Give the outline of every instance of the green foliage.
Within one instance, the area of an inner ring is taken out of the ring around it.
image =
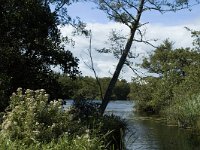
[[[75,78],[77,79],[75,80],[71,78],[66,74],[58,74],[58,76],[57,80],[61,88],[60,89],[60,98],[65,99],[73,99],[76,94],[77,94],[78,90],[80,87],[81,86],[79,82],[79,78]]]
[[[60,74],[62,75],[58,75],[58,81],[61,88],[61,97],[64,99],[86,100],[100,100],[101,98],[100,90],[95,78],[86,76],[84,77],[77,77],[76,80],[71,79],[70,77],[65,74]],[[129,98],[128,96],[130,92],[130,88],[129,83],[125,80],[118,80],[117,83],[116,87],[114,88],[113,93],[111,99],[114,100],[126,100]],[[110,81],[110,78],[108,77],[102,77],[104,78],[99,78],[100,84],[101,84],[102,94],[104,95]]]
[[[116,83],[116,85],[113,90],[112,92],[111,99],[112,100],[127,100],[128,98],[128,94],[129,96],[130,90],[129,83],[124,79],[120,80],[118,79]],[[99,79],[102,87],[102,94],[104,95],[106,91],[108,86],[111,79],[110,77],[104,77]]]
[[[194,39],[193,45],[196,47],[191,49],[185,48],[173,49],[172,43],[167,40],[156,49],[153,54],[150,55],[149,58],[145,58],[141,66],[146,69],[151,73],[157,74],[157,76],[151,77],[145,77],[138,79],[133,80],[131,84],[131,95],[136,101],[136,105],[138,109],[144,111],[148,112],[149,111],[160,114],[164,116],[168,119],[169,123],[176,124],[182,127],[189,127],[199,132],[200,130],[200,117],[199,119],[200,111],[200,95],[199,97],[200,89],[200,64],[199,41],[199,31],[194,31],[189,29],[190,30]]]
[[[191,127],[194,129],[200,130],[200,119],[199,115],[200,109],[200,96],[199,94],[195,94],[197,95],[187,96],[181,97],[180,99],[176,99],[176,100],[168,109],[167,107],[166,113],[168,114],[167,118],[168,116],[169,121],[177,123],[179,126],[186,127]]]
[[[75,100],[75,101],[72,108],[71,109],[71,113],[75,115],[72,115],[76,118],[80,119],[83,123],[85,121],[87,122],[90,117],[96,118],[100,117],[99,110],[100,103],[96,103],[91,101],[79,100]]]
[[[18,88],[17,92],[12,94],[11,98],[11,102],[7,110],[3,117],[3,122],[1,126],[0,139],[0,149],[37,149],[49,149],[56,150],[67,149],[72,150],[95,149],[119,149],[123,146],[122,141],[122,134],[125,128],[125,124],[124,121],[117,117],[113,116],[102,116],[99,114],[98,105],[91,103],[86,103],[84,100],[83,103],[78,103],[68,111],[63,110],[62,105],[62,101],[50,101],[48,104],[49,95],[43,89],[34,91],[27,89],[24,93],[21,88]]]
[[[129,92],[130,94],[130,87],[126,80],[121,80],[120,82],[119,80],[114,88],[113,93],[115,95],[115,99],[120,100],[126,100],[128,97]]]
[[[1,78],[1,74],[2,75],[9,79],[9,87],[5,89],[4,93],[6,98],[0,99],[1,103],[2,103],[0,112],[4,110],[8,103],[7,101],[9,96],[14,91],[19,87],[34,89],[44,88],[50,93],[52,97],[57,97],[56,93],[56,89],[60,88],[54,75],[51,68],[56,66],[62,69],[66,73],[70,76],[75,76],[78,72],[78,59],[74,57],[70,51],[64,50],[63,40],[62,40],[58,26],[60,23],[58,18],[58,14],[51,12],[49,5],[44,5],[44,0],[1,0],[0,3],[0,48],[0,80],[3,80],[3,82],[7,82],[7,79]],[[0,86],[0,90],[2,90],[1,84]]]
[[[158,79],[153,77],[148,77],[146,78],[142,78],[144,79],[139,78],[133,79],[130,86],[131,88],[131,93],[130,95],[131,99],[135,100],[137,109],[140,110],[148,112],[156,112],[156,106],[155,99],[153,102],[153,97],[152,93],[156,90]]]
[[[125,148],[124,137],[124,133],[127,126],[126,121],[117,116],[111,115],[104,115],[100,120],[99,122],[102,122],[102,125],[100,129],[100,133],[104,135],[110,131],[110,134],[107,134],[105,137],[105,141],[109,141],[109,144],[106,146],[110,149],[116,149],[123,150]]]
[[[103,140],[106,145],[106,148],[109,149],[123,149],[124,147],[123,137],[124,129],[125,131],[127,125],[126,122],[119,117],[112,115],[106,115],[102,116],[99,111],[99,106],[101,106],[97,103],[92,102],[88,101],[79,101],[80,102],[76,102],[70,111],[70,113],[74,114],[73,116],[75,120],[80,119],[80,121],[83,126],[87,126],[88,129],[87,130],[89,129],[91,137],[92,136],[94,135],[100,138],[103,136]],[[80,127],[78,130],[79,130],[80,133]]]
[[[2,130],[1,132],[4,138],[7,138],[13,141],[17,139],[22,140],[26,143],[29,144],[37,142],[48,142],[52,140],[52,139],[56,139],[63,135],[64,133],[68,131],[69,116],[62,108],[62,101],[52,101],[48,104],[48,99],[49,95],[44,90],[40,90],[34,91],[27,89],[23,95],[22,88],[18,88],[17,92],[12,94],[11,98],[11,102],[9,107],[9,111],[5,114],[3,123],[2,124]]]
[[[149,111],[149,110],[158,113],[162,110],[168,107],[178,99],[182,98],[186,95],[191,95],[199,93],[199,89],[200,83],[199,84],[200,66],[200,52],[196,51],[187,48],[185,49],[182,48],[178,49],[173,49],[172,43],[167,40],[159,46],[149,58],[145,58],[141,66],[146,69],[151,73],[157,74],[159,77],[145,77],[139,80],[138,82],[134,81],[133,82],[131,87],[133,99],[137,99],[137,105],[140,110]]]
[[[65,74],[61,74],[63,75],[58,75],[58,81],[61,87],[61,97],[64,99],[72,99],[89,100],[100,99],[100,94],[98,86],[95,79],[91,77],[86,76],[84,77],[77,77],[76,80],[74,80],[67,75]]]
[[[200,31],[194,30],[191,29],[186,27],[187,30],[191,32],[191,37],[194,38],[193,42],[194,50],[198,51],[199,53],[200,51]]]
[[[102,90],[102,94],[105,95],[105,93],[109,84],[109,83],[111,79],[110,77],[104,77],[99,79],[101,84]],[[112,96],[113,98],[113,95]]]
[[[87,77],[80,77],[79,80],[79,85],[80,87],[77,92],[75,96],[75,99],[79,99],[92,100],[96,99],[100,97],[100,94],[98,86],[95,79],[91,77],[85,76]]]
[[[57,140],[58,141],[53,140],[49,143],[33,143],[30,145],[25,145],[23,141],[15,140],[16,141],[11,141],[7,139],[0,138],[0,149],[5,150],[45,150],[65,150],[63,149],[70,150],[104,150],[105,148],[104,144],[100,138],[89,138],[87,134],[83,134],[82,136],[78,136],[71,139],[71,137],[65,136],[62,137]]]
[[[3,110],[5,110],[3,109],[7,107],[5,106],[8,106],[9,99],[7,95],[9,95],[10,87],[10,80],[12,79],[4,74],[1,74],[0,72],[0,111]]]

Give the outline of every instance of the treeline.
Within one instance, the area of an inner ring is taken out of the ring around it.
[[[174,123],[184,127],[192,127],[195,129],[200,129],[199,121],[200,121],[199,114],[200,116],[200,50],[199,52],[200,45],[199,38],[200,40],[200,32],[190,30],[194,39],[193,43],[194,47],[192,48],[173,48],[173,43],[167,40],[157,48],[155,50],[149,57],[144,59],[142,64],[140,64],[141,67],[148,70],[149,72],[155,74],[151,76],[134,78],[131,84],[131,95],[136,101],[137,110],[154,113],[162,115],[167,118],[170,123]]]
[[[78,77],[74,80],[68,77],[67,75],[63,74],[58,74],[58,81],[61,86],[61,95],[60,97],[64,99],[69,99],[96,100],[102,100],[102,95],[104,95],[110,80],[110,77],[107,77],[99,78],[100,86],[99,85],[96,80],[95,78],[86,76],[84,77]],[[129,96],[130,92],[130,86],[128,82],[126,80],[122,79],[123,80],[118,80],[116,85],[113,91],[112,96],[112,100],[126,100],[130,98]]]

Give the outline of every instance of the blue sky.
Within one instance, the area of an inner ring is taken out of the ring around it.
[[[78,16],[82,20],[87,23],[87,28],[92,30],[93,37],[92,40],[92,46],[93,50],[92,52],[94,63],[95,69],[100,77],[110,76],[114,71],[118,61],[110,54],[100,54],[95,51],[96,47],[98,49],[108,47],[108,44],[105,43],[107,40],[112,29],[121,30],[123,35],[128,35],[129,31],[128,28],[123,25],[114,22],[110,22],[105,13],[95,8],[96,6],[90,3],[87,2],[83,3],[76,3],[68,7],[68,12],[70,16],[74,17]],[[194,7],[193,6],[192,11],[186,10],[182,10],[175,13],[168,13],[164,14],[164,15],[154,11],[146,13],[142,15],[142,21],[150,23],[144,27],[147,31],[146,36],[147,39],[160,39],[154,45],[158,45],[167,38],[175,42],[174,46],[175,48],[186,47],[192,47],[192,39],[189,32],[183,27],[188,27],[192,29],[200,30],[200,5],[198,5]],[[81,71],[84,76],[93,76],[93,72],[85,65],[85,63],[90,64],[88,56],[87,51],[89,44],[89,39],[82,36],[72,36],[71,33],[73,30],[73,28],[69,26],[65,26],[65,27],[61,29],[61,32],[74,40],[76,44],[74,47],[70,47],[70,45],[66,45],[66,49],[71,50],[74,55],[80,59],[79,66]],[[136,64],[140,63],[143,57],[147,57],[149,53],[153,52],[154,48],[147,45],[138,43],[134,43],[132,47],[132,52],[141,55],[138,59],[133,60],[133,63]],[[131,79],[134,75],[132,71],[126,67],[124,67],[120,75],[120,78],[123,78],[131,82]],[[141,72],[145,73],[145,71],[138,68]]]
[[[187,9],[181,10],[174,13],[175,12],[173,12],[162,14],[156,11],[149,11],[145,12],[142,16],[142,21],[146,22],[155,23],[160,23],[170,25],[182,24],[181,23],[193,21],[199,18],[200,18],[200,5],[195,5],[197,6],[192,7],[192,11],[190,11]],[[96,7],[93,3],[87,2],[81,2],[83,3],[78,2],[80,3],[75,3],[68,7],[68,11],[71,16],[76,17],[74,16],[79,16],[82,20],[86,22],[101,23],[105,23],[109,22],[109,20],[106,15],[105,13],[100,10],[96,9]]]

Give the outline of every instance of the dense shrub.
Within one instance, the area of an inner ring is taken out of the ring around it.
[[[2,125],[2,133],[4,137],[13,140],[18,139],[23,140],[27,143],[31,143],[37,141],[48,142],[53,139],[60,137],[64,133],[68,131],[68,125],[70,120],[67,112],[63,111],[62,106],[61,100],[57,101],[52,101],[48,104],[48,99],[49,95],[43,89],[34,91],[28,89],[23,93],[21,88],[18,88],[17,92],[12,94],[11,98],[11,102],[7,112],[4,116],[4,119]]]
[[[1,127],[2,129],[0,133],[0,149],[6,149],[10,150],[21,149],[45,149],[60,150],[64,149],[73,150],[83,150],[87,149],[90,150],[119,149],[123,149],[122,138],[123,140],[123,131],[125,128],[125,122],[118,117],[112,115],[110,116],[106,115],[102,117],[98,112],[98,104],[87,102],[76,103],[73,107],[68,110],[63,110],[61,100],[57,101],[52,101],[48,102],[49,95],[43,89],[34,91],[27,89],[24,93],[21,88],[18,88],[17,92],[12,94],[11,99],[10,105],[7,109],[7,111],[3,117],[3,121]]]
[[[191,128],[200,130],[200,94],[196,94],[196,95],[182,97],[182,99],[177,99],[175,103],[174,103],[166,110],[166,114],[168,114],[168,117],[169,121],[173,122],[178,123],[179,126],[186,127],[193,127]]]
[[[109,131],[111,132],[106,136],[105,137],[105,141],[108,141],[109,143],[108,147],[113,148],[117,150],[121,150],[125,148],[124,141],[124,132],[127,126],[126,122],[119,117],[114,115],[106,115],[102,117],[100,121],[102,122],[102,125],[100,129],[101,134],[104,135]]]
[[[106,149],[101,139],[96,137],[97,138],[92,138],[92,139],[88,137],[88,134],[83,134],[85,135],[74,137],[72,138],[66,135],[62,137],[55,141],[55,140],[50,141],[52,142],[46,143],[40,143],[42,142],[33,143],[29,145],[24,144],[24,142],[19,140],[11,141],[7,139],[4,139],[0,138],[0,149],[5,150],[104,150]]]
[[[73,116],[75,120],[79,119],[82,125],[83,126],[87,126],[89,133],[91,137],[95,135],[95,137],[103,137],[104,144],[105,143],[107,144],[106,148],[111,149],[116,149],[120,150],[124,148],[123,137],[124,130],[126,129],[126,123],[124,120],[117,116],[113,115],[107,115],[101,116],[99,112],[99,103],[97,103],[90,101],[75,101],[75,102],[70,112],[70,113],[75,114],[71,116]],[[79,128],[79,132],[80,130],[82,128]]]

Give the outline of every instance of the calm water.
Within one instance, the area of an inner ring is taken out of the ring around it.
[[[149,117],[144,115],[140,115],[134,112],[134,105],[135,104],[130,101],[111,101],[108,106],[106,110],[106,113],[110,114],[112,113],[119,116],[123,118],[127,121],[128,127],[126,134],[125,141],[126,139],[127,150],[200,150],[200,137],[198,137],[192,136],[190,131],[188,130],[181,129],[173,126],[167,126],[164,120],[161,119],[157,117]],[[67,108],[71,105],[71,101],[70,100],[66,105]]]

